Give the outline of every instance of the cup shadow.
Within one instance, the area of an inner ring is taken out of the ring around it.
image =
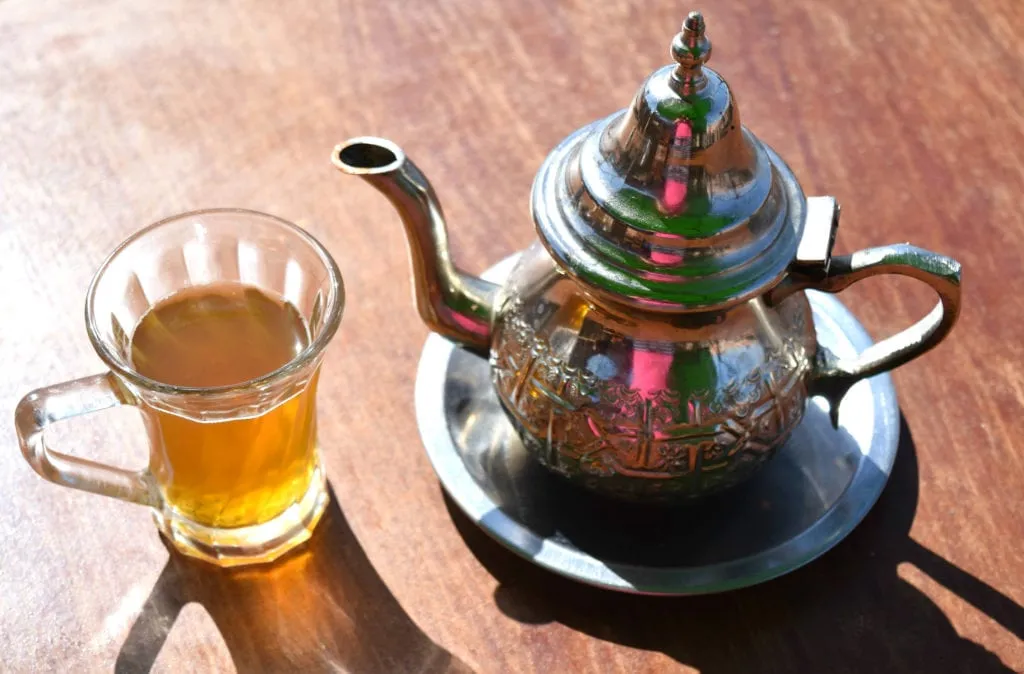
[[[150,671],[181,609],[191,602],[204,606],[220,632],[238,672],[328,672],[347,671],[372,673],[413,672],[471,672],[470,668],[426,636],[405,612],[374,569],[354,535],[331,490],[331,503],[309,542],[272,564],[242,569],[221,569],[179,554],[168,546],[170,557],[119,652],[114,669],[118,674]]]
[[[897,566],[907,562],[1020,638],[1024,638],[1024,609],[1005,595],[914,541],[909,534],[918,503],[918,470],[916,449],[908,426],[902,416],[899,449],[889,482],[875,507],[848,538],[818,560],[790,574],[758,586],[715,595],[672,598],[621,594],[576,583],[534,566],[501,546],[475,525],[445,493],[445,502],[464,542],[499,583],[493,598],[501,611],[513,619],[530,624],[557,622],[594,637],[635,648],[659,651],[706,674],[741,672],[907,672],[911,671],[1010,672],[998,657],[975,643],[960,637],[942,611],[924,594],[898,576]]]

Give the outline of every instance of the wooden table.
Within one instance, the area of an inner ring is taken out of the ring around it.
[[[10,422],[0,426],[0,671],[158,671],[551,672],[982,672],[1024,669],[1024,351],[1020,261],[1024,254],[1024,47],[1024,4],[1016,0],[725,0],[704,8],[715,49],[712,63],[734,86],[745,123],[789,160],[808,193],[834,193],[844,205],[840,250],[905,240],[958,257],[965,267],[964,311],[958,328],[942,347],[894,374],[906,425],[891,484],[865,522],[836,549],[797,573],[752,589],[716,596],[670,600],[617,595],[574,584],[533,568],[486,538],[446,501],[422,450],[412,410],[415,363],[426,334],[411,306],[404,235],[390,206],[361,182],[340,177],[327,162],[332,145],[350,135],[373,133],[399,140],[437,185],[453,227],[454,253],[475,272],[533,240],[527,197],[533,175],[548,150],[574,128],[626,105],[645,75],[668,60],[668,44],[689,7],[675,2],[520,0],[162,2],[7,0],[0,7],[0,408],[10,415],[19,397],[33,387],[99,371],[81,322],[84,290],[103,257],[130,232],[170,213],[231,204],[275,213],[309,228],[334,252],[345,274],[351,303],[321,381],[321,438],[336,502],[307,550],[271,568],[230,573],[169,555],[142,508],[46,484],[21,459]],[[56,439],[77,453],[138,466],[146,453],[139,420],[128,410],[77,421]],[[911,282],[871,281],[842,296],[877,336],[892,332],[926,310],[931,298]]]

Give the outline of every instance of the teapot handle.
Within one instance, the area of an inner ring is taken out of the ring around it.
[[[871,276],[893,274],[910,277],[924,282],[937,293],[939,301],[930,313],[906,329],[875,344],[853,358],[839,358],[823,347],[819,347],[809,382],[809,394],[823,396],[830,402],[832,423],[837,425],[839,402],[851,386],[859,380],[891,370],[921,355],[938,344],[950,331],[958,318],[961,302],[961,265],[954,259],[907,244],[898,244],[861,250],[849,255],[830,257],[825,274],[818,276],[797,270],[770,296],[774,303],[797,290],[810,289],[831,293],[840,292],[856,282]]]

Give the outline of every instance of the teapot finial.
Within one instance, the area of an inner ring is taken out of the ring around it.
[[[684,95],[697,91],[705,85],[707,80],[701,67],[710,59],[712,48],[711,41],[705,36],[705,21],[700,11],[691,11],[683,23],[681,32],[676,35],[673,41],[671,51],[673,57],[678,64],[672,75],[671,81],[678,93]]]

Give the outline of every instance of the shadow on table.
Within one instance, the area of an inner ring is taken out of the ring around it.
[[[904,562],[912,565],[1017,636],[1024,639],[1024,609],[988,585],[916,543],[909,535],[918,500],[918,473],[916,452],[909,430],[901,418],[900,446],[889,484],[868,517],[844,542],[815,562],[784,577],[759,586],[718,595],[672,598],[626,595],[582,585],[536,567],[503,548],[474,525],[446,495],[445,499],[459,532],[475,554],[499,582],[494,601],[506,615],[523,623],[560,623],[601,639],[641,649],[660,651],[704,674],[743,672],[1010,672],[993,653],[958,635],[944,614],[929,598],[897,575],[897,567]]]
[[[332,493],[329,507],[309,543],[273,564],[249,569],[220,569],[173,552],[120,651],[114,672],[149,672],[182,607],[193,601],[202,605],[216,623],[238,671],[367,672],[470,672],[469,668],[431,640],[413,623],[372,567],[349,526]]]

